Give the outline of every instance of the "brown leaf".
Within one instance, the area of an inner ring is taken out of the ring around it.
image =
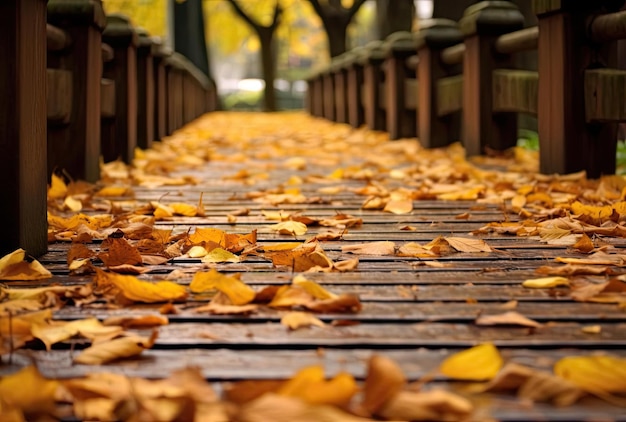
[[[536,321],[530,319],[517,312],[513,311],[509,311],[502,314],[492,315],[482,315],[478,317],[475,321],[475,325],[483,325],[487,326],[494,325],[515,325],[527,327],[532,327],[537,328],[543,326]]]
[[[491,252],[494,250],[489,246],[488,246],[484,240],[480,239],[473,238],[453,237],[443,237],[450,245],[452,247],[459,252],[470,252],[474,253],[481,252]]]
[[[359,313],[362,307],[360,300],[356,295],[348,294],[342,294],[335,298],[318,301],[312,301],[305,304],[304,305],[307,309],[315,312],[326,313]]]
[[[376,242],[371,242],[367,243],[342,246],[342,253],[350,253],[360,255],[394,255],[395,251],[395,243],[390,241],[378,241]]]
[[[114,267],[124,265],[136,266],[141,265],[143,261],[141,255],[138,250],[122,237],[108,237],[106,243],[108,247],[108,252],[103,252],[98,254],[98,258],[108,267]]]
[[[392,420],[401,420],[414,421],[419,420],[442,421],[451,421],[464,420],[470,416],[473,410],[473,406],[470,401],[460,396],[450,392],[442,390],[430,390],[432,391],[418,392],[401,391],[389,400],[383,408],[378,412],[380,416]]]
[[[363,389],[363,399],[361,405],[369,414],[376,414],[380,408],[403,389],[406,383],[406,377],[396,362],[384,356],[375,354],[369,358],[368,364],[367,375]]]

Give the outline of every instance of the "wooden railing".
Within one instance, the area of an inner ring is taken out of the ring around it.
[[[173,53],[144,31],[133,27],[126,17],[119,15],[106,16],[100,0],[5,0],[0,3],[0,94],[4,100],[0,102],[0,188],[3,198],[0,215],[7,228],[0,243],[0,254],[21,246],[34,256],[47,251],[46,186],[52,171],[64,172],[73,178],[95,182],[99,177],[99,161],[121,159],[131,162],[136,146],[145,148],[202,114],[215,109],[217,103],[215,85],[183,57]]]
[[[439,147],[461,139],[469,155],[477,155],[489,150],[503,150],[516,144],[518,113],[537,116],[540,145],[540,170],[544,173],[566,173],[584,170],[592,177],[615,173],[617,123],[626,121],[626,72],[616,69],[616,40],[626,39],[626,12],[615,12],[624,1],[564,2],[533,0],[539,24],[535,27],[523,28],[524,20],[514,3],[505,1],[485,1],[469,7],[459,22],[437,19],[420,23],[420,30],[412,34],[393,34],[387,39],[346,54],[340,59],[347,75],[348,122],[355,127],[365,125],[371,129],[388,131],[392,139],[416,135],[424,147]],[[310,92],[308,106],[313,115],[335,120],[336,102],[321,89],[318,74],[312,74],[309,82]],[[538,58],[538,72],[514,68],[514,56],[521,52],[535,50]],[[417,83],[411,83],[411,68],[416,68]],[[332,66],[323,73],[330,79],[336,66]],[[335,92],[342,92],[343,88],[334,86]]]

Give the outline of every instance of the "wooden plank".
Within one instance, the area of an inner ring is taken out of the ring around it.
[[[585,70],[584,81],[585,115],[587,123],[600,122],[622,122],[626,121],[626,106],[623,100],[626,96],[626,71],[611,69],[590,69]]]
[[[66,70],[52,69],[47,69],[47,119],[49,123],[66,124],[70,122],[72,110],[72,91],[73,87],[72,78],[72,73]]]
[[[72,359],[76,352],[64,350],[18,352],[13,355],[13,364],[4,364],[0,369],[0,376],[10,373],[35,361],[42,375],[50,378],[65,379],[83,376],[87,373],[110,372],[122,372],[130,377],[143,377],[152,379],[167,378],[172,372],[191,366],[201,368],[203,376],[209,381],[223,381],[289,378],[303,366],[322,365],[327,376],[331,377],[342,371],[349,372],[359,380],[364,380],[367,368],[367,360],[373,355],[382,355],[395,361],[410,381],[418,380],[427,375],[448,356],[459,349],[434,350],[421,348],[412,350],[370,350],[366,349],[344,350],[340,349],[310,350],[258,350],[198,349],[185,351],[179,350],[148,350],[142,353],[140,358],[118,362],[113,365],[100,366],[72,364]],[[554,363],[563,357],[581,355],[580,351],[573,349],[555,350],[501,349],[502,359],[546,371],[551,371]],[[613,350],[607,354],[620,357],[626,357],[625,351]],[[436,374],[435,381],[445,381],[446,377]]]
[[[531,114],[536,116],[538,109],[538,73],[532,71],[496,69],[493,73],[493,108],[494,112],[510,112]]]
[[[461,110],[463,109],[463,75],[459,75],[450,77],[440,78],[437,82],[437,108],[436,112],[439,117],[445,116]]]
[[[20,247],[26,249],[30,255],[42,255],[47,249],[46,228],[46,35],[46,2],[42,0],[11,0],[0,2],[0,87],[0,150],[3,154],[0,169],[0,189],[4,206],[0,207],[0,219],[7,223],[0,246],[0,254],[3,255]]]
[[[116,100],[115,81],[107,78],[103,78],[100,83],[101,85],[101,103],[100,107],[101,117],[106,118],[114,118],[116,111]]]

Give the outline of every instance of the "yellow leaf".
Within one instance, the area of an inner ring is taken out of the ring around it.
[[[337,295],[327,290],[317,283],[313,281],[307,279],[301,274],[295,276],[292,282],[293,284],[302,288],[309,294],[313,297],[320,300],[332,299],[337,298]]]
[[[294,221],[284,221],[268,227],[271,228],[270,229],[279,233],[279,234],[283,234],[295,236],[300,236],[305,234],[308,230],[306,225],[300,222]]]
[[[148,303],[183,300],[188,296],[185,287],[169,281],[150,282],[140,280],[133,276],[109,273],[97,269],[97,275],[96,280],[99,287],[115,286],[122,293],[125,298],[134,301]]]
[[[291,330],[295,330],[302,327],[308,327],[314,325],[319,327],[323,327],[326,325],[322,321],[311,313],[303,312],[287,312],[281,319],[280,323],[286,326]]]
[[[18,408],[30,415],[54,415],[55,411],[55,396],[59,383],[54,380],[50,380],[43,378],[37,369],[33,366],[29,366],[13,374],[4,377],[0,379],[0,397],[1,401],[9,406]]]
[[[69,210],[74,212],[78,212],[82,210],[82,202],[78,199],[75,198],[71,196],[67,196],[64,201],[64,206]]]
[[[106,186],[101,189],[97,192],[96,192],[95,196],[106,197],[115,197],[132,196],[133,192],[129,187],[123,186]]]
[[[235,263],[240,262],[240,257],[232,253],[221,248],[215,248],[209,252],[203,257],[201,261],[205,263],[215,263],[230,262]]]
[[[263,246],[263,250],[266,251],[279,251],[292,250],[297,247],[301,245],[303,243],[297,242],[293,242],[289,243],[284,243],[265,245]]]
[[[85,337],[92,339],[98,337],[112,337],[119,334],[123,331],[122,327],[112,326],[103,326],[97,318],[89,318],[88,319],[78,320],[69,322],[57,321],[53,321],[45,324],[37,323],[32,325],[31,330],[33,336],[41,340],[49,351],[52,345],[69,339],[79,333]]]
[[[189,238],[191,242],[195,244],[199,244],[202,242],[212,242],[217,244],[223,247],[226,247],[226,233],[221,230],[213,228],[204,228],[198,227],[193,234],[191,234]]]
[[[479,198],[484,192],[485,188],[484,186],[477,186],[475,187],[448,193],[444,193],[437,195],[437,198],[441,200],[475,200]]]
[[[151,348],[156,340],[157,333],[155,330],[151,337],[132,336],[120,338],[95,344],[81,352],[81,353],[73,359],[75,363],[89,365],[101,365],[115,360],[137,356],[146,349]]]
[[[200,293],[212,290],[217,290],[227,295],[233,305],[244,305],[250,303],[255,297],[256,293],[252,288],[237,278],[225,275],[220,273],[214,269],[208,272],[197,272],[194,276],[190,285],[190,290],[194,293]]]
[[[534,279],[528,279],[523,282],[521,286],[528,288],[553,288],[559,286],[569,286],[569,280],[564,277],[555,276],[553,277],[546,277]]]
[[[395,214],[407,214],[413,211],[413,201],[409,199],[402,200],[392,200],[387,203],[382,211],[389,212]]]
[[[192,258],[200,258],[205,257],[208,253],[206,249],[204,247],[200,246],[194,246],[186,253]]]
[[[52,199],[59,199],[64,198],[67,194],[67,186],[62,178],[52,173],[51,180],[51,184],[48,190],[48,197]]]
[[[571,382],[586,391],[594,393],[613,393],[622,394],[626,393],[626,359],[609,356],[573,356],[563,358],[556,362],[554,369],[555,374]]]
[[[487,380],[494,378],[503,365],[503,361],[497,348],[491,343],[485,343],[457,353],[445,359],[441,364],[439,368],[441,373],[453,379],[478,381]]]
[[[174,214],[191,217],[198,215],[198,209],[195,205],[191,205],[183,203],[169,203],[169,207],[173,210]]]
[[[52,274],[46,269],[36,260],[30,262],[24,261],[25,253],[24,249],[18,249],[15,251],[6,255],[0,259],[0,280],[38,280],[52,277]]]
[[[357,391],[357,387],[354,378],[350,374],[343,372],[338,373],[334,378],[328,381],[324,380],[324,372],[321,366],[317,365],[304,368],[299,371],[279,389],[278,394],[290,397],[298,397],[310,404],[327,404],[340,406],[346,405]]]

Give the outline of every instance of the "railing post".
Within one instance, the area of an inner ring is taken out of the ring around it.
[[[0,88],[0,148],[1,154],[0,177],[0,193],[2,197],[0,216],[5,226],[0,244],[0,255],[21,247],[32,255],[42,255],[47,249],[46,198],[46,125],[47,121],[46,102],[46,0],[5,0],[0,3]]]
[[[322,75],[323,97],[323,102],[324,118],[328,120],[334,121],[336,116],[335,101],[334,93],[335,85],[333,74],[334,69],[332,63],[328,67],[324,69]]]
[[[168,126],[167,130],[168,134],[172,134],[183,125],[183,84],[182,65],[180,59],[180,55],[177,53],[173,53],[167,58],[166,63],[167,93],[167,118]]]
[[[556,2],[535,0],[533,6],[538,18],[539,35],[538,50],[539,85],[538,92],[538,127],[540,146],[540,172],[545,173],[569,173],[585,169],[589,177],[597,177],[603,174],[611,174],[615,172],[615,161],[617,130],[617,123],[585,123],[584,70],[598,65],[615,67],[617,62],[617,48],[615,42],[600,45],[592,42],[588,37],[588,20],[594,13],[599,12],[606,1],[583,2],[567,1]]]
[[[153,37],[152,53],[153,55],[154,91],[155,92],[154,125],[155,140],[159,140],[168,135],[167,120],[167,81],[165,63],[166,58],[171,54],[171,50],[163,45],[160,39]]]
[[[417,99],[417,92],[407,92],[407,82],[411,79],[415,80],[415,71],[407,68],[407,60],[416,53],[416,46],[412,33],[405,31],[389,34],[385,42],[386,55],[385,64],[385,90],[386,112],[386,127],[391,139],[415,137],[417,133],[417,117],[415,108],[407,108],[407,98]]]
[[[504,1],[483,1],[466,9],[463,18],[458,22],[465,39],[466,50],[463,64],[463,140],[468,156],[483,154],[486,147],[496,150],[503,150],[515,145],[517,141],[517,115],[510,113],[493,113],[493,88],[492,73],[495,68],[511,68],[513,64],[511,55],[497,55],[494,50],[494,43],[499,35],[521,29],[524,22],[523,16],[512,2]]]
[[[383,103],[385,73],[383,69],[383,64],[385,57],[385,53],[382,42],[373,41],[366,46],[368,52],[360,59],[364,66],[364,92],[362,97],[365,113],[365,121],[368,128],[372,130],[377,130],[384,131],[386,127],[386,112]]]
[[[110,45],[114,51],[114,56],[113,60],[104,64],[104,77],[115,81],[116,109],[114,118],[102,118],[102,137],[101,141],[102,153],[105,163],[119,158],[128,163],[132,161],[137,143],[137,72],[136,61],[137,57],[136,48],[138,40],[137,35],[128,18],[121,15],[107,15],[107,24],[103,33],[103,41]]]
[[[364,110],[362,102],[363,77],[363,67],[361,60],[366,50],[362,47],[358,47],[353,50],[352,60],[351,58],[347,71],[347,91],[348,113],[348,122],[353,128],[358,128],[364,124]]]
[[[331,66],[334,81],[335,115],[335,121],[339,123],[347,123],[348,121],[347,86],[347,71],[345,65],[346,61],[350,60],[349,51],[335,58]]]
[[[434,19],[420,23],[420,29],[416,36],[416,46],[419,58],[417,75],[418,85],[418,137],[421,145],[427,148],[440,147],[460,140],[460,113],[455,113],[439,117],[438,110],[438,81],[443,78],[460,72],[460,65],[449,66],[444,63],[441,58],[441,52],[446,48],[460,43],[463,39],[462,35],[454,21],[445,19]]]
[[[63,28],[68,32],[72,41],[71,51],[60,53],[64,56],[59,60],[61,68],[72,72],[72,111],[68,124],[50,126],[48,133],[48,172],[50,173],[56,169],[67,171],[72,178],[96,182],[99,178],[99,162],[101,151],[100,88],[102,73],[101,45],[102,41],[102,30],[105,24],[105,16],[100,0],[49,0],[48,5],[48,22]],[[48,61],[54,60],[54,56],[49,56]]]
[[[138,29],[137,66],[137,91],[138,95],[137,108],[137,147],[144,149],[150,148],[155,137],[154,130],[155,90],[153,54],[153,40],[146,31],[142,29]]]

